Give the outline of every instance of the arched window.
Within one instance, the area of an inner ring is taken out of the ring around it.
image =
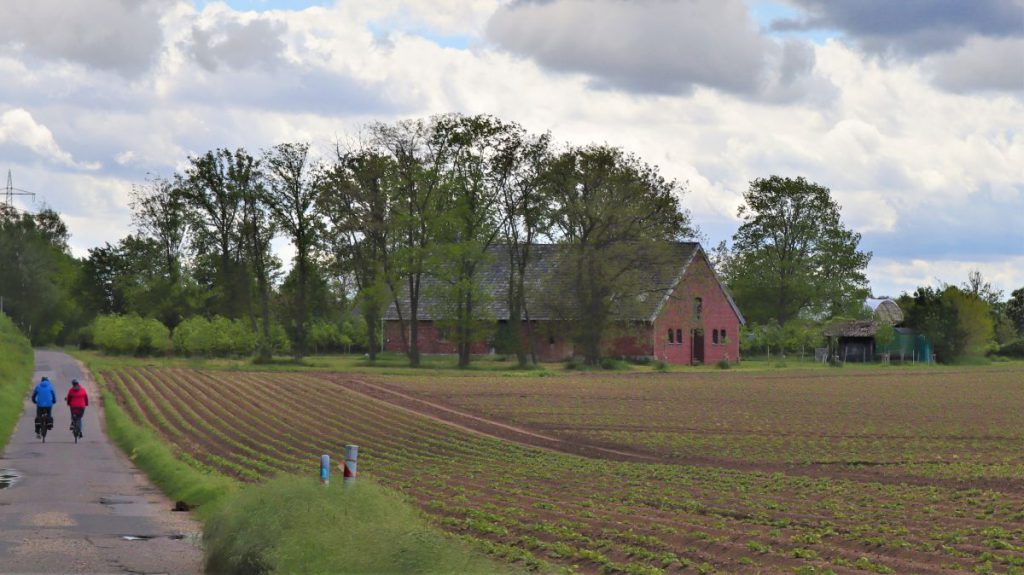
[[[695,320],[700,320],[702,315],[702,298],[696,296],[693,303],[693,314]]]
[[[727,342],[726,330],[722,329],[721,331],[720,329],[720,341],[722,344],[726,344]]]
[[[674,334],[672,329],[668,329],[668,343],[671,344],[675,343],[674,340]]]
[[[683,343],[683,339],[682,330],[677,328],[676,333],[676,339],[678,344],[682,344]]]
[[[715,329],[712,334],[712,343],[714,344],[718,344],[719,342],[719,330]]]

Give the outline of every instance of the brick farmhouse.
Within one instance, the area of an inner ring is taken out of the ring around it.
[[[697,242],[680,242],[669,246],[671,253],[666,265],[642,271],[642,286],[632,298],[631,305],[613,312],[613,321],[604,338],[603,353],[607,357],[648,358],[675,364],[717,363],[723,359],[734,363],[739,360],[739,328],[744,322],[742,314],[714,272],[705,252]],[[539,360],[560,361],[573,357],[576,351],[571,335],[571,321],[558,312],[554,300],[566,298],[567,285],[560,267],[564,260],[565,249],[557,245],[540,244],[531,246],[530,263],[526,271],[526,305],[529,319],[527,331]],[[480,304],[481,316],[496,323],[495,334],[508,320],[507,291],[509,266],[506,247],[496,246],[489,251],[490,258],[476,277],[484,295]],[[431,288],[437,281],[427,275],[424,280],[419,312],[418,340],[420,352],[426,354],[456,354],[456,343],[450,340],[437,311],[441,309]],[[402,338],[402,326],[396,306],[392,303],[383,319],[386,351],[404,352],[406,338]],[[472,354],[495,353],[496,338],[489,336],[472,343]],[[404,298],[401,302],[408,337],[408,301]]]

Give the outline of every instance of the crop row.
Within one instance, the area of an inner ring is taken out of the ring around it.
[[[553,564],[583,571],[636,573],[740,571],[865,572],[945,572],[968,568],[1013,573],[1024,569],[1024,500],[1019,496],[990,491],[892,485],[680,465],[627,463],[553,453],[480,436],[343,389],[335,383],[306,375],[196,371],[183,369],[121,369],[102,372],[106,392],[138,422],[153,428],[188,459],[249,481],[278,472],[315,471],[319,453],[341,454],[347,442],[361,445],[360,471],[410,496],[441,526],[496,554],[538,569]]]
[[[825,465],[833,477],[845,465],[862,475],[868,466],[881,479],[907,477],[947,479],[1018,479],[1024,475],[1024,419],[1024,365],[964,370],[896,370],[847,373],[749,373],[591,374],[554,378],[465,377],[457,380],[426,377],[384,376],[381,383],[395,389],[481,416],[567,439],[614,448],[640,449],[667,462],[683,463],[712,458],[724,465],[734,463],[770,465]]]

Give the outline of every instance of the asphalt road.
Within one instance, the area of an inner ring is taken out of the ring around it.
[[[77,362],[65,353],[37,350],[34,383],[48,375],[59,396],[54,411],[55,424],[44,444],[35,437],[33,426],[35,407],[26,396],[24,413],[0,462],[0,573],[201,573],[201,552],[197,544],[200,527],[185,513],[171,512],[172,505],[110,442],[102,429],[98,392]],[[84,418],[84,438],[76,445],[68,428],[70,421],[69,409],[62,401],[74,376],[85,384],[91,399]]]

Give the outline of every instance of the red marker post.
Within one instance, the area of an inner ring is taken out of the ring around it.
[[[346,445],[345,451],[344,474],[344,486],[347,487],[355,483],[357,472],[358,445]]]

